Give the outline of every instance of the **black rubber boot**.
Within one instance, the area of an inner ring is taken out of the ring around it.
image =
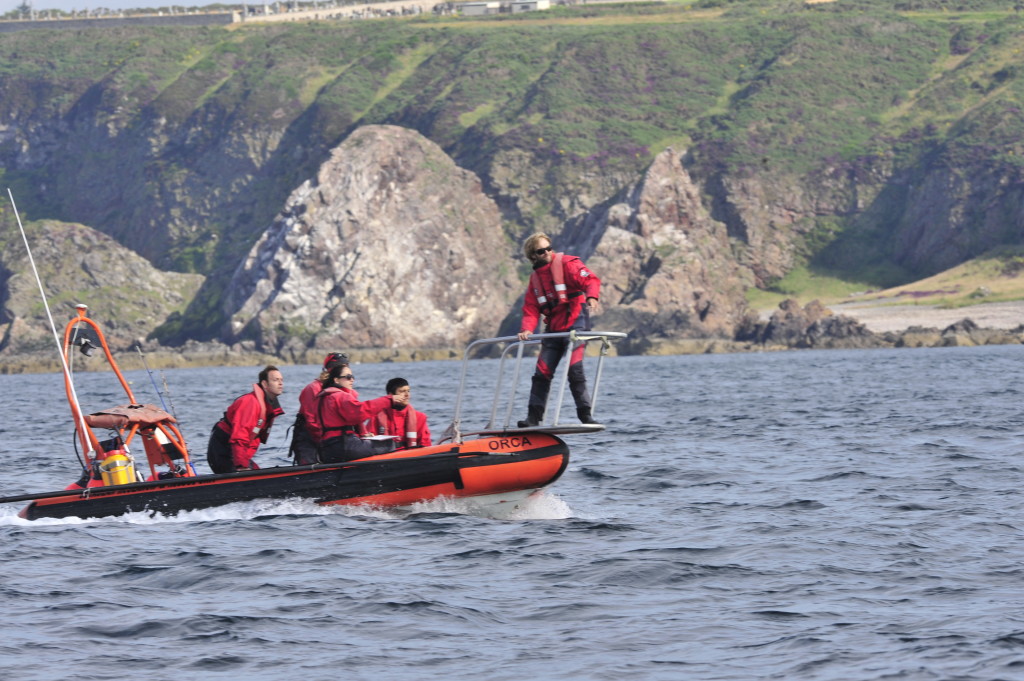
[[[528,407],[528,414],[527,419],[518,421],[518,427],[523,428],[539,426],[543,418],[543,408],[532,405]]]
[[[581,407],[577,409],[577,414],[579,419],[581,423],[586,424],[597,424],[597,421],[593,419],[592,415],[592,411],[590,407]]]

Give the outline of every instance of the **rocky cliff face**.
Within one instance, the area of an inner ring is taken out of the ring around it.
[[[605,329],[624,331],[646,341],[673,336],[687,338],[729,338],[745,312],[744,290],[752,284],[754,275],[734,258],[725,225],[711,218],[701,200],[700,191],[682,165],[680,154],[669,148],[657,156],[640,181],[597,209],[570,223],[555,244],[561,247],[564,241],[582,255],[603,280],[602,295],[605,311],[596,324]]]
[[[124,349],[149,335],[156,325],[173,313],[182,311],[204,281],[202,275],[162,272],[135,253],[120,245],[110,237],[87,226],[49,221],[43,221],[32,226],[28,233],[30,246],[59,334],[68,320],[75,316],[74,306],[79,303],[89,305],[89,315],[100,323],[112,348]],[[10,239],[0,257],[0,287],[4,292],[0,311],[0,351],[5,355],[41,351],[54,357],[54,342],[22,239]]]
[[[457,168],[438,146],[415,132],[393,126],[367,126],[358,130],[333,152],[314,177],[300,185],[234,275],[223,308],[230,321],[223,331],[224,340],[235,342],[248,339],[277,352],[297,352],[309,347],[447,348],[463,346],[470,338],[493,336],[520,288],[513,261],[515,246],[505,238],[497,206],[482,193],[479,180],[470,172]]]
[[[1020,167],[1008,168],[982,163],[966,169],[937,166],[922,174],[906,174],[899,179],[907,190],[907,200],[897,222],[894,242],[896,259],[912,271],[926,273],[947,269],[1002,244],[1019,242],[1024,234],[1024,172]]]
[[[730,337],[744,322],[744,289],[768,284],[838,243],[833,263],[856,273],[875,262],[927,273],[1022,238],[1020,83],[1001,48],[1015,40],[1012,25],[946,53],[943,22],[919,22],[850,8],[773,12],[772,24],[740,12],[727,22],[675,21],[592,30],[578,26],[504,27],[493,31],[425,31],[402,23],[343,26],[316,22],[239,32],[174,30],[49,34],[44,42],[28,32],[0,38],[8,69],[0,71],[0,173],[15,186],[27,215],[90,224],[160,267],[201,272],[208,278],[180,315],[159,328],[167,344],[217,340],[288,353],[322,344],[446,347],[514,324],[523,281],[517,242],[536,228],[551,233],[558,248],[581,255],[605,280],[603,327],[631,331],[642,351],[646,340]],[[179,308],[154,306],[140,333]],[[948,122],[951,110],[967,113],[947,130],[922,121]],[[399,123],[416,134],[370,124]],[[662,149],[687,144],[687,155]],[[11,306],[8,325],[24,312]],[[6,348],[17,347],[11,326]]]

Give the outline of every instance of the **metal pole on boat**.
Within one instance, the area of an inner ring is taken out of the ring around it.
[[[491,409],[490,418],[487,424],[486,428],[491,429],[495,427],[496,417],[503,378],[506,353],[502,352],[499,361],[496,382],[496,386]]]
[[[462,443],[461,426],[461,409],[469,363],[472,350],[478,345],[488,341],[478,340],[469,344],[464,352],[460,381],[456,397],[453,420],[449,427],[452,432],[452,441],[456,443]]]
[[[170,413],[177,419],[176,409],[173,401],[173,397],[170,392],[166,377],[163,371],[161,369],[161,380],[164,388],[164,392],[167,396],[170,404]]]
[[[507,429],[512,420],[512,414],[519,383],[520,373],[525,347],[531,341],[521,341],[516,337],[512,337],[516,339],[516,356],[512,380],[512,387],[511,394],[508,399],[503,427]],[[496,390],[495,399],[497,402],[498,394]],[[504,362],[505,353],[502,353],[502,359]]]
[[[578,338],[575,330],[571,330],[568,334],[568,342],[563,357],[564,365],[561,371],[562,377],[559,384],[557,400],[554,411],[554,417],[551,425],[559,425],[561,406],[564,399],[564,394],[566,386],[568,382],[568,375],[572,357],[573,350]]]
[[[94,457],[95,451],[87,434],[88,430],[84,420],[72,377],[52,316],[46,295],[32,253],[25,231],[10,188],[7,190],[16,219],[28,256],[31,267],[41,295],[51,329],[58,351],[64,375],[70,389],[71,394],[75,404],[75,411],[79,418],[78,426],[81,438],[86,449],[86,460],[91,462]]]
[[[591,331],[578,334],[587,342],[597,339],[600,340],[600,348],[592,391],[592,412],[596,414],[596,407],[600,390],[600,385],[604,362],[608,353],[612,346],[612,339],[619,339],[628,337],[626,333],[620,332]]]
[[[600,384],[604,361],[608,350],[612,345],[606,336],[600,336],[600,350],[596,368],[593,388],[592,392],[591,407],[593,413],[596,413],[596,407],[598,399]]]
[[[138,352],[149,377],[152,385],[159,398],[164,411],[168,411],[168,407],[164,399],[163,394],[157,385],[151,369],[150,368],[143,352],[140,344],[136,344],[136,349]]]

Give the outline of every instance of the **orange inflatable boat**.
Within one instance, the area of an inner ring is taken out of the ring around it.
[[[515,391],[525,350],[545,337],[569,334],[539,334],[526,342],[513,337],[479,340],[467,348],[453,419],[440,445],[392,452],[354,461],[278,467],[208,475],[196,474],[187,446],[172,414],[152,404],[139,404],[120,371],[98,325],[87,316],[84,304],[65,328],[63,364],[66,390],[86,470],[94,473],[67,490],[2,497],[0,503],[31,501],[20,513],[24,519],[115,516],[133,512],[174,513],[250,500],[300,498],[327,505],[358,504],[381,507],[402,507],[439,498],[470,498],[482,505],[515,503],[557,481],[569,463],[569,448],[560,435],[604,430],[602,424],[559,424],[557,406],[551,423],[524,429],[510,427]],[[92,414],[81,414],[68,361],[75,347],[101,348],[127,396],[127,403]],[[461,432],[461,407],[469,360],[480,344],[503,345],[491,421],[477,432]],[[594,391],[595,401],[603,360],[611,341],[625,334],[592,332],[577,335],[577,343],[600,343]],[[501,385],[511,351],[515,350],[512,389],[503,393]],[[502,393],[508,404],[502,423],[497,419]],[[99,345],[82,341],[83,330],[91,330]],[[108,433],[101,440],[96,431]]]

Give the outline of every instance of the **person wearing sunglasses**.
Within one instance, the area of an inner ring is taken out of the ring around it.
[[[518,336],[519,340],[528,340],[543,316],[546,332],[564,332],[572,330],[591,330],[590,315],[599,312],[600,280],[578,257],[554,252],[548,235],[536,232],[524,242],[523,251],[533,266],[522,309],[523,317]],[[535,427],[543,421],[552,379],[559,363],[568,348],[569,339],[543,339],[529,396],[527,419],[518,422],[519,428]],[[584,424],[596,423],[592,415],[592,407],[583,367],[584,345],[580,342],[571,350],[568,382],[576,405],[578,418]]]
[[[324,380],[329,376],[330,370],[337,366],[349,366],[350,362],[347,354],[339,352],[331,352],[325,357],[322,369],[318,377],[303,388],[298,397],[299,409],[293,426],[290,452],[294,465],[309,465],[317,462],[317,448],[321,439],[320,429],[317,419],[318,396],[322,389]]]
[[[355,377],[349,366],[336,366],[330,370],[328,377],[323,382],[323,388],[318,397],[317,417],[322,437],[319,449],[319,460],[323,462],[340,462],[363,458],[394,450],[394,439],[378,440],[364,440],[365,422],[373,418],[382,410],[392,405],[408,405],[409,395],[389,395],[362,402],[354,388]]]

